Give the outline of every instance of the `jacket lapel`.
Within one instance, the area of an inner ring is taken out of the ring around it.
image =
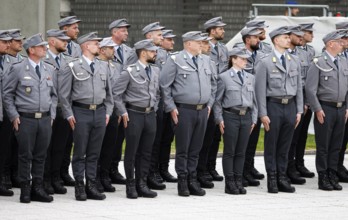
[[[87,62],[84,58],[80,58],[82,59],[82,65],[81,65],[83,69],[84,69],[89,73],[92,75],[93,75],[93,74],[90,67]]]
[[[286,73],[286,71],[283,66],[280,62],[280,61],[274,52],[273,50],[273,54],[271,55],[273,55],[272,59],[272,63],[274,58],[276,61],[275,63],[276,67],[284,73]]]
[[[328,65],[332,67],[333,69],[337,70],[337,67],[336,66],[331,59],[330,55],[327,54],[327,52],[324,53],[326,53],[325,56],[327,57],[326,61]]]
[[[231,76],[232,80],[241,85],[242,85],[241,81],[240,80],[237,73],[232,69],[231,70],[233,74],[233,76],[231,73]]]

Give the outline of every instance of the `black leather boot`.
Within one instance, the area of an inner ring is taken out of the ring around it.
[[[242,181],[242,177],[243,179],[242,175],[235,175],[235,183],[239,191],[239,194],[246,194],[247,192],[245,188],[243,186]]]
[[[64,172],[61,172],[61,178],[63,181],[65,186],[75,186],[75,181],[70,175],[68,172],[68,171]]]
[[[100,179],[101,185],[102,185],[105,192],[115,192],[116,190],[114,186],[112,186],[111,181],[111,180],[108,173],[106,172],[101,172],[100,175]]]
[[[112,162],[109,175],[111,179],[112,183],[117,184],[122,184],[122,185],[126,184],[126,179],[119,173],[118,166],[118,162]]]
[[[76,180],[75,185],[75,197],[77,201],[86,201],[87,199],[87,195],[85,189],[84,181],[82,180]]]
[[[19,188],[21,187],[20,182],[20,180],[18,176],[18,172],[16,171],[11,173],[11,177],[12,187],[15,188]]]
[[[101,182],[99,171],[98,169],[97,174],[95,181],[97,190],[101,193],[104,193],[104,188]]]
[[[244,175],[243,176],[245,180],[246,182],[247,180],[247,186],[259,186],[260,184],[261,183],[252,176],[250,172],[246,172],[242,174]],[[247,187],[244,184],[242,185],[245,187]],[[242,181],[243,183],[243,180]]]
[[[204,188],[212,188],[214,187],[214,183],[206,179],[205,174],[204,176],[204,172],[202,173],[198,173],[197,175],[197,179],[199,182],[201,187]]]
[[[138,198],[138,192],[137,194],[135,179],[127,179],[126,182],[126,192],[127,198],[131,199],[135,199]]]
[[[96,180],[87,180],[86,183],[86,189],[87,199],[98,200],[104,200],[106,198],[105,194],[99,192],[98,188],[97,190],[97,185]]]
[[[226,176],[225,179],[225,193],[229,194],[238,195],[240,193],[238,187],[236,185],[235,181],[234,176]]]
[[[309,178],[313,178],[315,176],[314,172],[309,171],[305,166],[304,163],[304,161],[296,161],[296,168],[298,172],[299,172],[301,177]]]
[[[178,195],[181,196],[185,196],[185,197],[190,195],[189,189],[188,188],[188,184],[187,175],[185,174],[179,174],[178,177],[178,185],[177,187],[178,191]]]
[[[60,176],[58,175],[52,177],[52,186],[54,190],[54,193],[59,194],[65,194],[67,193],[67,189],[64,187],[63,182],[60,178]]]
[[[291,186],[286,175],[287,174],[278,174],[278,182],[277,180],[278,188],[279,192],[286,192],[291,193],[295,192],[295,188]]]
[[[339,182],[341,182],[348,183],[348,175],[345,170],[346,170],[344,166],[339,166],[336,175],[337,173],[338,179],[339,177]]]
[[[338,191],[342,190],[342,186],[339,184],[339,180],[336,174],[336,171],[332,169],[328,169],[328,173],[329,181],[333,187],[334,190],[338,190]]]
[[[31,186],[30,181],[25,181],[20,183],[21,187],[20,200],[21,203],[30,203],[31,201]]]
[[[271,193],[278,193],[277,176],[278,175],[274,172],[269,172],[271,173],[267,173],[267,184],[268,192]]]
[[[136,189],[139,197],[152,198],[156,197],[157,196],[157,192],[155,192],[149,189],[149,187],[147,185],[147,177],[142,177],[138,179],[137,178],[137,182]]]
[[[54,189],[51,183],[51,179],[49,178],[44,178],[43,182],[43,186],[45,191],[48,195],[53,195],[54,193]]]
[[[253,166],[250,172],[251,174],[254,178],[255,179],[261,180],[264,179],[265,175],[264,177],[264,174],[261,173]]]
[[[13,194],[14,194],[12,190],[8,189],[1,183],[0,184],[0,196],[13,196]]]
[[[292,184],[297,184],[301,185],[306,183],[306,180],[303,178],[301,178],[300,174],[296,169],[296,165],[294,160],[292,161],[289,160],[288,165],[287,171],[287,175],[289,178]]]
[[[216,171],[215,166],[212,166],[208,168],[208,170],[213,179],[213,181],[223,181],[223,176],[222,176]]]
[[[156,169],[152,172],[155,177],[157,182],[159,183],[163,183],[164,181],[164,180],[160,174],[159,170],[157,169]]]
[[[160,165],[159,172],[164,181],[168,182],[172,182],[173,183],[178,181],[178,179],[174,177],[174,176],[170,174],[168,170],[168,166],[162,165]]]
[[[244,187],[248,187],[249,185],[249,183],[247,179],[243,176],[242,181],[242,183]]]
[[[51,202],[53,201],[53,197],[47,194],[44,189],[43,185],[43,181],[41,179],[35,178],[34,178],[32,182],[31,195],[31,201],[47,202]]]
[[[147,178],[147,184],[150,189],[159,190],[164,190],[166,187],[166,185],[160,182],[158,179],[156,174],[152,172],[150,172]]]
[[[327,171],[319,171],[318,174],[319,175],[318,182],[318,188],[322,190],[328,191],[332,191],[334,189],[329,180],[328,174]]]
[[[197,180],[197,175],[196,173],[192,173],[189,175],[188,182],[188,187],[190,194],[190,195],[203,196],[206,194],[205,190],[202,189],[199,184]]]

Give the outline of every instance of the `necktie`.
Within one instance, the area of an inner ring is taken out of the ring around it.
[[[3,71],[3,57],[4,56],[0,55],[0,67]]]
[[[337,57],[334,61],[335,66],[336,65],[338,71],[339,67],[338,64],[338,60]]]
[[[36,71],[37,76],[38,74],[39,79],[41,79],[41,76],[40,69],[39,65],[36,65],[35,69]]]
[[[93,74],[95,69],[94,68],[94,63],[93,61],[90,65],[90,67]]]
[[[197,69],[198,69],[197,60],[197,59],[194,55],[192,58],[193,62]]]
[[[57,57],[56,55],[55,60],[58,66],[59,69],[60,67],[60,63],[58,55]]]
[[[284,55],[281,55],[281,59],[282,65],[286,71],[286,64]]]
[[[253,53],[252,51],[252,59],[255,60],[257,53],[256,49]]]
[[[241,71],[238,71],[237,74],[242,84],[244,83],[243,76],[242,78]]]
[[[69,55],[71,55],[72,54],[71,43],[70,41],[67,45],[67,47]]]
[[[119,57],[122,64],[123,64],[123,55],[122,48],[119,46],[117,49],[117,53]]]
[[[215,51],[216,49],[217,55],[219,53],[218,49],[218,45],[216,44],[214,47]]]
[[[151,82],[151,70],[147,65],[145,69],[145,70],[148,77]]]

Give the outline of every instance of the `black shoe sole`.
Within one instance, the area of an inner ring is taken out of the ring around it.
[[[189,197],[190,195],[190,193],[188,192],[184,192],[186,193],[178,193],[179,196],[184,197]]]

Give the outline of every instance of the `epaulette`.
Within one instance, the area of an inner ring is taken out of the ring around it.
[[[48,65],[49,66],[55,70],[58,70],[55,66],[46,60],[43,60],[44,64]],[[46,66],[44,65],[43,66],[46,71]]]
[[[271,54],[269,53],[264,53],[259,57],[259,61],[260,60],[269,56]]]
[[[11,64],[13,65],[17,65],[24,61],[25,60],[19,60],[13,63]]]
[[[268,43],[263,41],[262,43],[266,45],[272,46]]]
[[[135,64],[130,64],[132,65],[128,65],[127,68],[126,68],[129,73],[131,72],[134,67],[137,67],[137,65]],[[139,70],[141,69],[137,68],[137,71],[141,71]]]
[[[179,51],[174,51],[176,52],[170,52],[169,55],[175,55],[179,53]]]

